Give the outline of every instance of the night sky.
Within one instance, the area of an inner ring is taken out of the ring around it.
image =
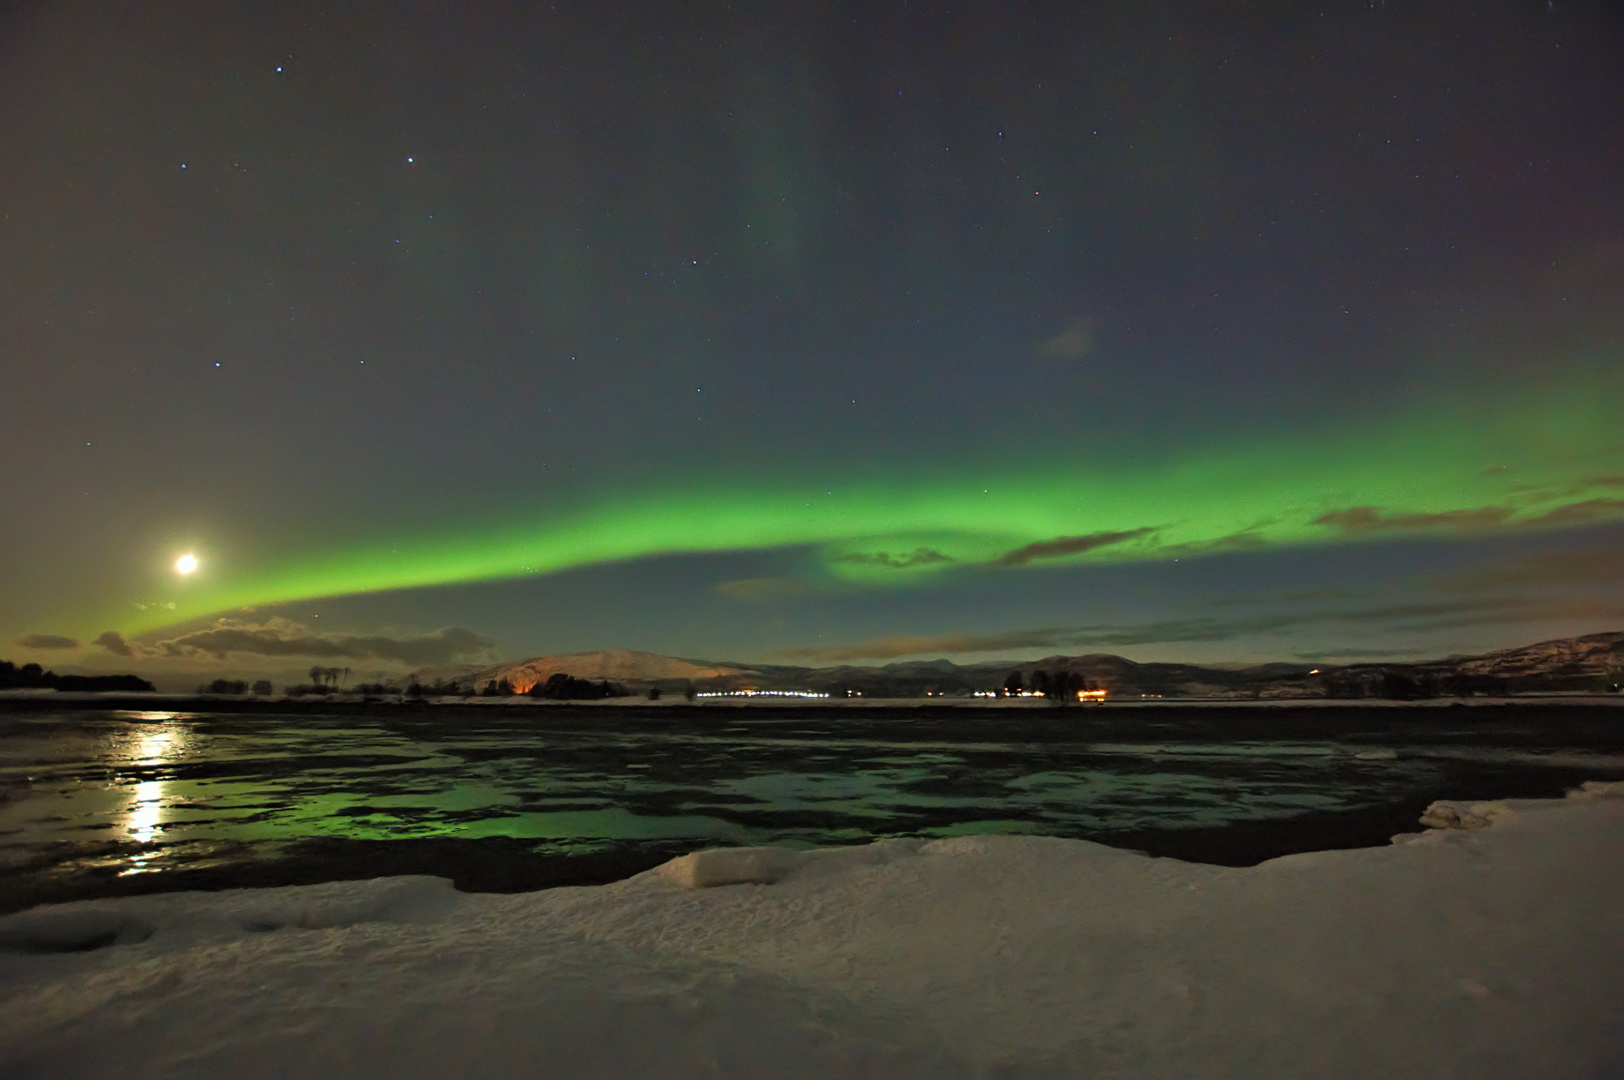
[[[799,664],[1093,652],[1206,662],[1435,656],[1624,626],[1624,8],[1609,3],[1027,4],[194,3],[12,3],[0,13],[0,436],[8,491],[0,528],[0,655],[70,670],[266,671],[336,660],[365,672],[604,648]]]

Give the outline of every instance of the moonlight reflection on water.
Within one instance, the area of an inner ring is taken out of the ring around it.
[[[157,723],[161,726],[136,730],[130,742],[130,764],[142,770],[162,769],[185,758],[188,728],[176,713],[138,713],[131,718],[143,724]],[[130,839],[141,845],[150,845],[158,840],[165,817],[166,779],[156,777],[137,780],[122,825]],[[132,874],[151,870],[160,852],[144,850],[131,855],[129,866],[119,873]]]
[[[715,845],[864,843],[882,837],[1028,833],[1089,839],[1161,854],[1241,865],[1291,851],[1383,843],[1435,799],[1557,794],[1585,779],[1624,778],[1624,738],[1609,709],[1240,709],[1142,708],[1019,711],[936,708],[884,710],[628,708],[566,707],[339,715],[140,712],[0,716],[0,852],[0,909],[35,899],[102,895],[125,888],[187,888],[279,883],[407,873],[442,874],[470,888],[516,889],[614,879],[692,849]]]

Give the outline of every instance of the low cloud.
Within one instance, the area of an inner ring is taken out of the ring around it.
[[[1036,629],[988,635],[950,634],[924,636],[896,635],[843,645],[785,651],[785,656],[816,661],[841,662],[863,659],[891,659],[910,655],[986,652],[1023,648],[1042,648],[1051,646],[1064,631],[1053,629]]]
[[[461,627],[448,627],[430,634],[403,636],[315,633],[301,624],[275,617],[260,625],[222,617],[211,627],[153,643],[131,642],[112,630],[103,634],[95,642],[108,651],[124,657],[199,659],[210,657],[221,661],[233,653],[259,656],[396,661],[413,667],[492,657],[496,640]]]
[[[1624,619],[1624,600],[1595,596],[1573,597],[1513,597],[1480,597],[1434,602],[1387,605],[1349,612],[1332,612],[1303,617],[1302,622],[1322,621],[1363,624],[1381,628],[1398,628],[1406,630],[1438,629],[1489,623],[1532,622],[1561,619],[1594,621]]]
[[[1359,660],[1380,659],[1414,659],[1426,656],[1426,650],[1420,647],[1390,649],[1376,648],[1363,648],[1327,651],[1296,652],[1291,654],[1294,659],[1311,662],[1334,660],[1338,663],[1351,663]]]
[[[1269,540],[1255,529],[1262,527],[1255,526],[1246,530],[1226,535],[1210,541],[1196,541],[1156,547],[1155,552],[1158,557],[1196,556],[1260,550],[1269,546]]]
[[[863,659],[890,659],[915,655],[1006,651],[1016,649],[1045,649],[1099,646],[1119,646],[1164,642],[1221,640],[1245,632],[1273,628],[1273,620],[1250,620],[1243,631],[1240,624],[1208,619],[1189,619],[1130,626],[1101,625],[1065,628],[1058,627],[1038,628],[979,635],[956,633],[936,635],[895,635],[849,644],[789,651],[784,655],[822,661],[841,662]]]
[[[1488,506],[1433,513],[1387,513],[1376,507],[1362,506],[1328,512],[1312,520],[1312,524],[1333,527],[1353,536],[1385,532],[1428,530],[1479,531],[1506,525],[1537,527],[1558,527],[1582,525],[1624,517],[1624,499],[1597,497],[1557,507],[1537,516],[1513,520],[1514,510],[1510,507]],[[1600,485],[1609,485],[1622,478],[1596,477],[1583,482],[1586,489]]]
[[[785,656],[834,663],[868,660],[889,660],[910,656],[994,652],[1022,649],[1077,649],[1188,642],[1213,642],[1316,624],[1353,625],[1387,633],[1433,630],[1490,624],[1529,623],[1552,620],[1586,621],[1598,624],[1624,619],[1624,600],[1593,597],[1565,598],[1473,598],[1421,603],[1392,604],[1347,610],[1271,613],[1232,619],[1197,618],[1137,624],[1104,624],[1026,629],[989,634],[894,635],[844,644],[788,651]]]
[[[80,646],[80,642],[74,638],[50,634],[29,634],[15,640],[15,644],[25,649],[34,650],[60,650],[75,649]]]
[[[1351,534],[1438,529],[1468,531],[1489,528],[1505,523],[1514,512],[1509,508],[1492,506],[1431,513],[1410,513],[1388,514],[1376,507],[1360,506],[1329,512],[1313,520],[1312,524],[1334,527]]]
[[[135,651],[119,632],[110,630],[98,636],[93,643],[114,655],[127,658],[134,657]]]
[[[832,561],[857,565],[870,566],[885,569],[907,569],[928,565],[950,563],[957,561],[952,557],[932,549],[921,547],[909,553],[894,555],[887,552],[853,553],[836,557]]]
[[[1501,564],[1425,579],[1430,588],[1451,592],[1466,591],[1477,592],[1496,589],[1570,587],[1593,588],[1604,585],[1616,586],[1624,582],[1624,553],[1616,547],[1597,547],[1528,554]]]
[[[1038,560],[1058,558],[1079,554],[1151,535],[1160,530],[1156,527],[1144,527],[1132,530],[1099,532],[1080,536],[1064,536],[1032,543],[1005,553],[994,561],[994,565],[1009,566],[1022,566]]]
[[[1624,499],[1594,498],[1556,508],[1538,517],[1527,520],[1527,524],[1538,526],[1563,526],[1583,524],[1624,516]]]
[[[1086,317],[1076,319],[1059,332],[1041,342],[1037,348],[1038,355],[1046,359],[1080,360],[1092,350],[1095,340],[1096,324],[1094,320]]]
[[[763,601],[801,596],[811,591],[806,584],[796,579],[787,577],[757,577],[720,582],[716,587],[717,591],[736,599],[748,601]]]

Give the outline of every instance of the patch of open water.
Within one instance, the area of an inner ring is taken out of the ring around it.
[[[1406,830],[1431,799],[1556,795],[1583,779],[1624,777],[1624,710],[1523,706],[1509,710],[1353,709],[790,710],[553,708],[340,716],[149,711],[18,713],[0,717],[0,911],[39,902],[163,889],[283,884],[397,873],[441,874],[470,889],[506,890],[611,880],[710,844],[857,844],[884,837],[1031,832],[1087,839],[1163,854],[1242,866],[1292,851],[1377,843]]]

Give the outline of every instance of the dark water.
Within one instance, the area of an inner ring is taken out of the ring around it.
[[[168,889],[287,884],[402,873],[438,873],[471,890],[502,891],[613,880],[701,846],[779,842],[827,844],[967,833],[1039,833],[1089,839],[1159,854],[1241,866],[1294,851],[1385,843],[1434,799],[1557,795],[1586,778],[1624,778],[1624,707],[1523,706],[1458,708],[1082,708],[1066,710],[621,708],[457,709],[354,715],[21,711],[0,715],[0,911],[48,901]]]

